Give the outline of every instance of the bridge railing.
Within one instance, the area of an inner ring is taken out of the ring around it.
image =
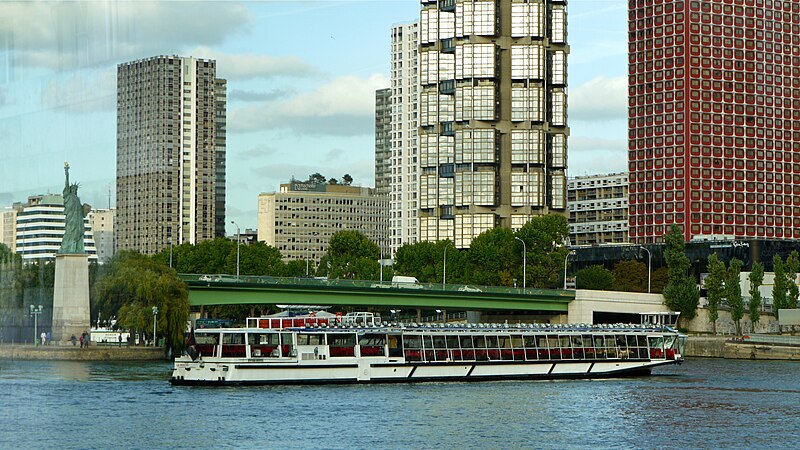
[[[378,289],[441,291],[456,293],[463,295],[479,295],[486,293],[521,295],[527,294],[536,295],[544,293],[557,294],[567,296],[574,295],[574,291],[569,291],[542,289],[526,289],[498,286],[483,286],[456,284],[426,283],[394,283],[387,281],[338,279],[329,279],[322,277],[283,277],[261,276],[239,276],[224,274],[178,274],[184,282],[232,285],[274,285],[321,286],[351,288]]]

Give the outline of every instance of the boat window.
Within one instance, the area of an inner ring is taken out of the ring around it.
[[[472,336],[466,335],[464,336],[460,336],[460,347],[463,348],[473,348]]]
[[[288,346],[294,345],[293,334],[291,333],[281,333],[281,344],[284,345],[290,345]]]
[[[512,335],[511,338],[511,344],[513,348],[519,348],[519,349],[523,348],[523,340],[522,335]]]
[[[318,333],[297,333],[297,345],[322,345],[323,337],[325,335]]]
[[[195,340],[196,344],[201,345],[214,345],[218,343],[219,339],[219,333],[207,334],[203,333],[199,333],[195,332]]]
[[[498,346],[498,337],[493,335],[488,335],[490,336],[486,336],[486,347],[489,348],[497,348]]]
[[[402,356],[403,339],[402,335],[388,335],[389,351],[389,356],[396,357]]]
[[[571,346],[574,348],[582,348],[583,346],[583,341],[582,336],[576,335],[575,336],[571,336]]]
[[[327,336],[328,341],[328,345],[332,347],[354,347],[356,343],[356,334],[337,334],[332,333]]]
[[[498,347],[501,348],[511,348],[511,337],[509,336],[499,336],[498,338],[497,336],[498,343]]]
[[[244,333],[227,333],[223,335],[223,345],[244,345]]]
[[[451,349],[458,349],[459,345],[458,336],[454,335],[448,335],[446,338],[447,347]]]
[[[249,345],[279,345],[279,337],[277,333],[250,333],[248,336],[248,341]]]
[[[529,335],[527,335],[523,337],[524,345],[526,348],[536,348],[536,340],[537,336]],[[546,345],[542,345],[545,346],[546,348]]]
[[[381,346],[385,345],[386,340],[385,335],[379,334],[366,334],[361,336],[359,340],[359,345],[364,346]]]
[[[475,336],[473,336],[473,342],[475,346],[475,348],[486,348],[486,341],[485,336],[479,335]]]
[[[419,335],[408,335],[403,338],[405,339],[404,340],[405,348],[408,348],[417,349],[421,348],[421,336]]]
[[[433,342],[434,348],[440,349],[444,349],[447,347],[446,342],[446,337],[443,335],[437,335],[433,337]]]

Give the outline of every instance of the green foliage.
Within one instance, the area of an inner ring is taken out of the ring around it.
[[[708,257],[708,275],[704,281],[707,293],[709,321],[712,323],[714,334],[716,334],[716,322],[719,317],[718,309],[725,294],[724,286],[726,282],[726,268],[724,262],[721,261],[715,253]]]
[[[786,299],[786,309],[795,309],[798,305],[798,296],[800,296],[800,289],[798,289],[797,280],[796,280],[798,271],[800,264],[800,259],[797,250],[793,250],[787,258],[786,263],[786,282],[788,290],[788,295]]]
[[[495,228],[483,232],[472,241],[468,256],[467,271],[470,275],[470,282],[478,285],[499,286],[513,286],[513,281],[517,276],[517,270],[520,265],[521,255],[517,256],[516,243],[513,232],[506,228]]]
[[[651,293],[663,293],[665,288],[668,283],[668,271],[666,267],[660,267],[651,273]]]
[[[343,230],[334,234],[329,241],[328,249],[320,262],[318,273],[333,279],[345,278],[350,279],[374,280],[379,278],[380,268],[379,264],[380,252],[379,247],[362,233],[355,230]]]
[[[677,225],[673,224],[670,230],[665,236],[666,247],[665,252],[665,258],[668,270],[668,283],[663,292],[666,306],[672,310],[680,312],[683,320],[691,320],[696,316],[696,312],[699,302],[699,290],[693,277],[688,276],[688,272],[691,265],[685,254],[685,246],[682,231]]]
[[[606,290],[611,290],[614,284],[614,280],[615,278],[612,272],[599,265],[593,265],[577,272],[576,277],[576,288],[581,289]]]
[[[751,299],[749,305],[749,316],[751,323],[751,332],[755,332],[755,325],[760,319],[761,296],[759,288],[763,283],[764,275],[764,266],[759,262],[755,262],[752,266],[751,273],[749,274],[750,288],[749,292]]]
[[[785,267],[781,256],[776,254],[773,258],[773,262],[774,280],[772,293],[773,299],[773,306],[776,318],[779,318],[779,309],[785,309],[787,304],[787,283]]]
[[[157,334],[165,337],[168,347],[176,350],[181,349],[184,341],[184,333],[189,312],[188,291],[187,285],[179,280],[175,271],[166,266],[135,252],[124,251],[118,253],[104,266],[94,287],[95,308],[106,317],[117,316],[118,326],[145,334],[152,330],[153,321],[152,306],[158,307]]]
[[[744,308],[741,290],[740,277],[742,262],[735,258],[730,261],[725,281],[725,290],[727,298],[727,303],[731,310],[731,319],[735,322],[737,335],[741,335],[741,320],[744,315]]]
[[[614,267],[613,272],[614,284],[613,289],[617,291],[630,292],[647,292],[647,267],[645,263],[638,261],[628,260],[618,262]]]
[[[546,288],[560,287],[559,282],[563,275],[564,262],[569,250],[563,243],[568,239],[569,231],[567,218],[561,215],[550,214],[535,217],[527,223],[517,232],[515,236],[525,241],[527,248],[527,261],[528,265],[527,274],[527,287]],[[517,275],[521,279],[521,263]]]
[[[447,248],[447,282],[454,284],[465,284],[474,282],[466,278],[467,252],[456,249],[450,241],[444,240],[435,242],[420,242],[413,244],[405,244],[398,249],[395,255],[395,261],[393,269],[395,274],[416,277],[421,283],[441,283],[443,278],[443,271],[444,267],[443,260],[446,246]],[[384,279],[388,279],[385,272]]]

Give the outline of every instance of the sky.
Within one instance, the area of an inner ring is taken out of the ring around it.
[[[374,186],[374,90],[390,86],[390,26],[418,19],[419,0],[303,1],[275,1],[195,2],[180,1],[0,2],[0,209],[38,194],[60,193],[64,183],[63,162],[70,162],[70,181],[79,181],[81,201],[102,208],[114,205],[116,154],[116,66],[121,63],[162,54],[216,59],[218,77],[227,79],[227,233],[235,233],[231,219],[243,229],[256,229],[258,193],[275,191],[292,177],[303,179],[316,172],[339,179],[350,173],[354,185]],[[576,176],[625,171],[627,164],[627,13],[625,0],[571,0],[568,5],[569,79],[569,176]]]

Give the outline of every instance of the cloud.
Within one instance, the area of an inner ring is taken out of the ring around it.
[[[250,132],[268,129],[289,129],[300,135],[320,135],[353,136],[370,134],[374,132],[374,105],[375,91],[388,85],[388,80],[383,74],[375,74],[366,79],[351,75],[338,78],[317,87],[311,91],[302,93],[285,100],[265,102],[237,109],[229,112],[228,129],[235,132]]]
[[[569,120],[604,121],[627,118],[627,98],[628,92],[627,77],[623,76],[611,78],[600,76],[570,90],[569,97]]]
[[[268,101],[275,100],[287,97],[295,93],[297,91],[286,88],[282,88],[280,89],[276,89],[266,92],[239,90],[232,90],[228,92],[228,100],[232,100],[246,102]]]
[[[274,56],[251,54],[230,54],[216,51],[207,47],[199,47],[189,52],[192,56],[208,59],[213,59],[217,61],[217,75],[222,78],[231,79],[247,79],[281,77],[311,77],[321,74],[316,68],[301,58],[294,56]]]
[[[74,75],[64,79],[53,78],[44,85],[41,98],[42,105],[47,109],[64,110],[69,112],[86,113],[102,111],[106,112],[114,110],[116,105],[116,69],[112,68],[98,72],[92,72],[86,75],[80,74]]]
[[[16,63],[23,66],[65,70],[102,65],[119,61],[182,51],[189,46],[210,46],[222,44],[229,36],[248,32],[251,18],[244,6],[225,2],[171,2],[104,1],[96,2],[0,2],[0,37],[4,37]]]
[[[278,150],[272,147],[265,145],[261,144],[254,147],[248,150],[236,153],[235,156],[238,159],[252,160],[252,159],[260,157],[273,155],[277,154]]]
[[[592,136],[570,136],[568,152],[569,156],[569,176],[619,172],[627,170],[627,141],[623,139],[614,139]]]

